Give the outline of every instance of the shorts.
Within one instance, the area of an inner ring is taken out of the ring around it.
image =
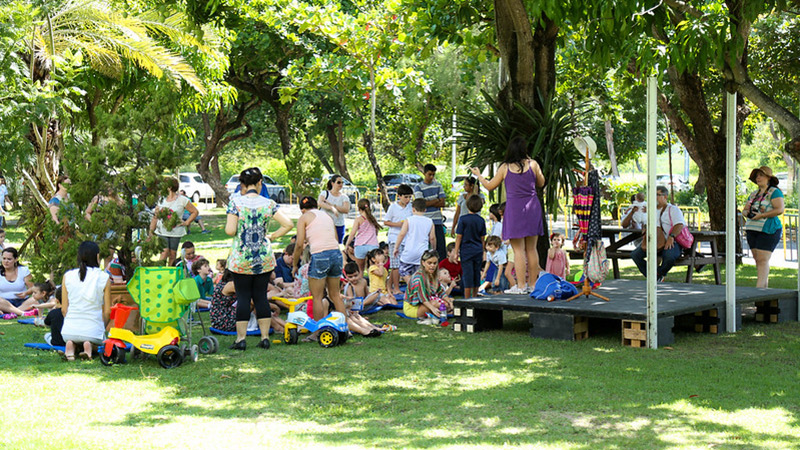
[[[419,269],[420,265],[418,264],[407,264],[400,261],[399,264],[399,270],[400,276],[404,277],[407,276],[411,276]]]
[[[746,230],[746,238],[750,249],[756,249],[764,251],[773,252],[782,238],[782,228],[779,228],[775,233],[769,234],[763,232],[750,230]]]
[[[343,241],[343,240],[345,233],[345,226],[343,225],[337,225],[336,227],[335,225],[337,236],[338,242],[340,245]]]
[[[71,341],[75,343],[91,342],[92,344],[99,345],[103,344],[103,339],[99,339],[80,335],[76,335],[62,334],[62,337],[65,342]]]
[[[389,243],[389,269],[400,269],[400,259],[399,255],[402,254],[403,248],[401,244],[397,257],[393,257],[395,247],[395,242]]]
[[[462,275],[462,281],[464,288],[475,288],[480,286],[480,279],[482,268],[482,264],[483,262],[481,253],[469,258],[461,259]]]
[[[410,318],[416,319],[418,316],[419,305],[411,305],[408,301],[404,301],[403,306],[403,313]]]
[[[354,254],[357,259],[365,259],[368,252],[379,247],[375,245],[359,245],[354,247]]]
[[[180,243],[181,237],[170,237],[166,236],[158,235],[161,239],[163,243],[163,247],[173,251],[177,251]]]
[[[308,277],[316,279],[329,278],[340,278],[342,273],[343,263],[341,251],[332,249],[333,250],[327,250],[317,253],[311,255]]]
[[[26,298],[19,299],[19,298],[10,299],[6,299],[10,304],[17,308],[18,308],[27,300],[27,296]]]

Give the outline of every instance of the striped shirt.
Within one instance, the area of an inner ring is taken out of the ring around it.
[[[421,182],[414,186],[414,194],[415,198],[421,198],[427,201],[434,200],[446,197],[442,185],[435,179],[429,184]],[[425,216],[431,219],[435,225],[441,225],[445,222],[440,207],[428,206],[426,209]]]

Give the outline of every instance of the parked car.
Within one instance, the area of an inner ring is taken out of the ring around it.
[[[357,200],[360,196],[358,188],[354,185],[351,181],[344,177],[342,177],[343,182],[343,186],[341,192],[348,196],[351,205],[355,205]],[[321,192],[326,189],[327,183],[329,179],[334,175],[332,174],[323,175],[320,181],[321,185]]]
[[[391,202],[395,201],[397,187],[402,184],[410,185],[412,188],[417,184],[423,181],[422,176],[417,174],[396,173],[394,174],[388,174],[383,177],[387,192],[387,196]]]
[[[684,179],[682,175],[672,174],[672,182],[670,182],[670,175],[666,174],[667,175],[657,175],[656,180],[656,184],[659,186],[664,186],[668,189],[672,186],[677,191],[682,191],[690,189],[689,183]]]
[[[457,175],[452,181],[451,190],[455,192],[460,192],[464,189],[463,188],[464,181],[472,175]]]
[[[264,174],[262,184],[266,187],[269,196],[272,200],[278,203],[284,203],[288,198],[285,187],[277,184],[272,178]],[[226,189],[229,193],[233,193],[239,185],[239,175],[232,175],[225,185]]]
[[[195,203],[199,202],[201,200],[210,200],[214,198],[215,194],[211,186],[203,181],[199,173],[186,172],[179,175],[179,190],[183,190],[190,199]]]

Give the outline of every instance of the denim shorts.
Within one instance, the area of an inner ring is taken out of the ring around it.
[[[308,277],[316,279],[331,278],[340,278],[342,275],[343,261],[341,251],[331,249],[333,250],[327,250],[317,253],[311,255]]]
[[[367,255],[368,252],[374,249],[378,249],[378,246],[374,245],[359,245],[354,247],[354,254],[357,259],[365,259]]]
[[[771,234],[758,231],[746,230],[746,239],[751,250],[752,249],[756,249],[770,252],[774,251],[781,239],[783,230],[782,227]]]

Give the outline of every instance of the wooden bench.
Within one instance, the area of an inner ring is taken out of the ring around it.
[[[685,249],[683,253],[675,262],[675,266],[687,266],[686,283],[692,283],[694,273],[706,265],[713,266],[715,281],[716,285],[722,284],[720,268],[725,261],[725,254],[718,252],[717,237],[725,235],[725,232],[693,230],[694,241],[690,249]],[[610,244],[606,249],[606,255],[612,262],[613,276],[616,280],[620,278],[619,265],[619,259],[630,259],[632,251],[620,248],[628,244],[632,243],[642,235],[642,230],[628,229],[617,227],[602,227],[602,236],[609,239]],[[568,253],[571,259],[583,260],[584,256],[583,252],[569,249]],[[698,246],[703,242],[710,242],[710,253],[698,252]],[[618,236],[623,233],[628,233],[618,240]]]

